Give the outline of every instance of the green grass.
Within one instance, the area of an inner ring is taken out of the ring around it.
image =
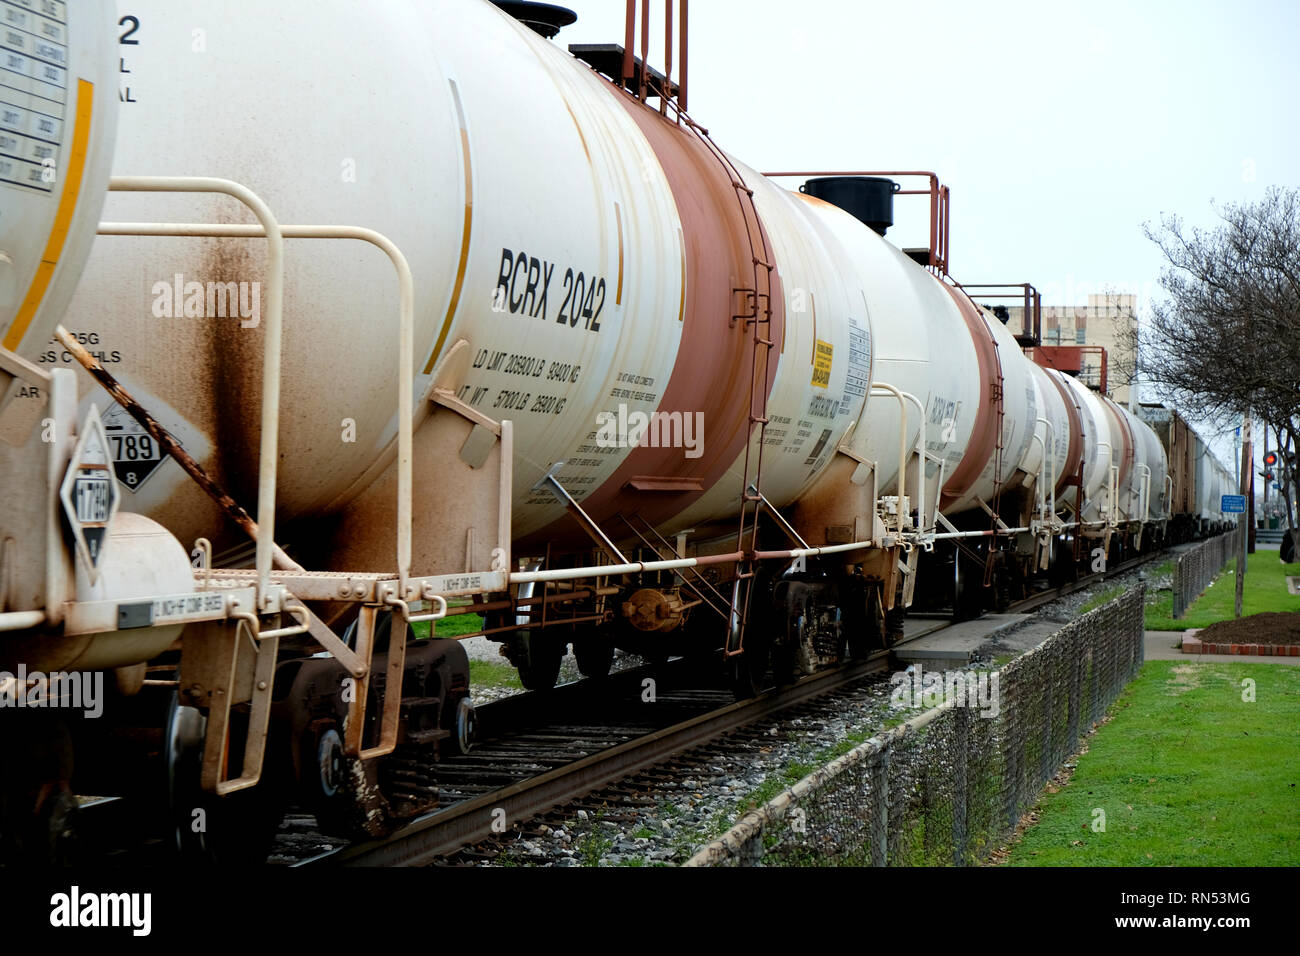
[[[475,660],[470,660],[470,672],[471,688],[493,688],[502,687],[523,691],[516,669],[502,658],[502,662]],[[478,631],[483,627],[482,616],[475,614],[459,614],[436,622],[438,638],[450,638]],[[421,622],[412,625],[416,640],[429,637],[431,622]]]
[[[1170,559],[1156,566],[1148,572],[1150,577],[1160,577],[1168,575],[1172,575],[1175,563],[1174,559]]]
[[[1172,618],[1172,592],[1163,592],[1145,608],[1145,625],[1148,630],[1180,630],[1205,627],[1214,622],[1234,618],[1236,558],[1229,561],[1219,576],[1188,609],[1184,617],[1176,620]],[[1259,551],[1249,557],[1243,591],[1243,616],[1273,611],[1284,612],[1300,611],[1300,596],[1291,595],[1287,590],[1286,577],[1300,575],[1300,563],[1281,564],[1275,551]]]
[[[523,690],[516,669],[504,661],[500,663],[481,660],[470,660],[470,688],[507,688]]]
[[[615,841],[601,833],[593,830],[582,838],[576,846],[576,855],[582,866],[598,866],[606,853],[612,849]]]
[[[1190,866],[1294,866],[1300,863],[1300,669],[1274,664],[1150,661],[1110,709],[1113,719],[1097,731],[1067,786],[1039,801],[1039,821],[1028,829],[1007,860],[1011,865]],[[1255,701],[1243,701],[1243,679],[1255,680]],[[1105,812],[1105,832],[1093,832],[1096,808]]]
[[[481,616],[476,614],[456,614],[435,622],[437,626],[436,634],[440,638],[451,638],[475,632],[483,628],[483,620]],[[431,622],[420,622],[412,625],[416,639],[423,639],[430,636]]]

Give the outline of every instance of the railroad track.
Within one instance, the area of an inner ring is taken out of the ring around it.
[[[888,669],[889,650],[881,650],[859,663],[807,677],[790,686],[769,691],[751,700],[735,702],[727,692],[698,686],[671,688],[651,708],[641,703],[642,719],[655,712],[660,719],[676,710],[703,709],[674,723],[647,730],[617,714],[607,721],[603,710],[600,726],[555,724],[487,741],[470,755],[440,765],[440,781],[445,805],[386,838],[334,848],[298,861],[292,865],[414,866],[431,864],[469,845],[488,840],[535,817],[763,719],[794,708],[881,673]],[[1161,557],[1163,553],[1138,557],[1014,603],[1009,611],[1030,611]],[[616,675],[636,682],[649,670]],[[592,744],[592,750],[574,753],[571,743]],[[537,704],[529,694],[512,700]],[[477,792],[467,779],[482,784]],[[489,716],[496,704],[482,709]],[[495,776],[501,785],[489,785]],[[526,773],[530,763],[537,772]]]
[[[515,824],[650,767],[674,755],[709,742],[733,730],[814,699],[888,669],[888,651],[879,651],[866,661],[805,678],[788,687],[772,690],[748,701],[722,703],[726,692],[696,693],[696,698],[715,705],[689,718],[599,750],[547,770],[434,811],[386,839],[355,844],[301,861],[298,865],[344,865],[405,866],[425,864],[470,844],[492,837],[504,823]],[[582,740],[587,733],[606,735],[621,729],[617,720],[596,728],[548,727],[548,733],[513,735],[505,739],[507,753],[514,744],[534,742],[540,735],[543,743],[559,743],[558,737],[576,731]],[[456,758],[439,767],[456,786],[466,761],[476,758],[491,764],[498,742],[490,741],[465,758]],[[650,711],[664,703],[680,707],[682,698],[670,690],[668,698],[657,697],[654,705],[641,704]],[[527,760],[543,759],[545,755],[525,751]]]
[[[864,661],[809,677],[740,703],[716,683],[716,670],[680,661],[622,671],[602,681],[580,681],[543,694],[520,694],[479,708],[480,742],[469,755],[439,764],[440,807],[384,839],[354,843],[319,832],[313,815],[290,809],[267,862],[280,866],[416,866],[445,861],[462,849],[525,828],[529,820],[669,763],[689,765],[690,754],[725,736],[738,741],[747,728],[779,715],[788,715],[889,670],[889,652],[882,649]],[[151,814],[128,799],[100,798],[83,803],[78,826],[87,829],[81,845],[86,858],[107,866],[166,867],[175,864],[168,838],[150,831]],[[1040,592],[1010,606],[1009,611],[1029,611],[1159,558],[1164,554],[1136,558],[1065,585]],[[653,703],[643,699],[649,679],[655,681]]]

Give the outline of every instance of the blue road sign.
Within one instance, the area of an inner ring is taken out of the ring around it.
[[[1246,496],[1235,494],[1225,494],[1221,496],[1221,512],[1229,514],[1244,514],[1246,511]]]

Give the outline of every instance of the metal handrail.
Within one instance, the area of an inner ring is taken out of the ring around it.
[[[924,407],[915,395],[900,390],[894,386],[883,382],[873,382],[871,386],[871,394],[882,395],[891,393],[900,403],[899,472],[897,480],[898,504],[898,532],[901,536],[905,530],[905,518],[903,502],[906,492],[906,471],[908,456],[906,445],[907,419],[907,409],[906,402],[910,400],[917,406],[920,417],[918,435],[912,451],[921,454],[921,461],[918,471],[917,493],[919,521],[924,524],[924,456],[922,443],[924,439],[925,423]]]
[[[410,571],[413,481],[412,467],[414,379],[413,308],[413,277],[407,260],[395,243],[377,231],[362,227],[330,225],[279,225],[278,232],[284,238],[329,239],[353,239],[371,243],[386,253],[392,262],[398,275],[400,294],[399,361],[397,549],[398,577],[404,595]],[[100,235],[236,238],[261,238],[267,236],[265,228],[254,225],[207,224],[199,223],[139,223],[105,222],[98,227]],[[259,583],[264,587],[267,582],[262,579],[262,535],[258,537]],[[259,489],[259,528],[267,528],[262,511],[262,493]],[[273,528],[264,536],[273,542]]]
[[[259,601],[265,602],[269,591],[276,499],[282,330],[283,274],[283,236],[278,223],[265,202],[248,187],[227,179],[204,177],[114,176],[109,181],[109,191],[225,194],[242,202],[258,219],[268,240],[266,334],[263,357],[261,439],[259,455],[258,504],[258,525],[262,532],[256,543],[256,563],[259,585]]]

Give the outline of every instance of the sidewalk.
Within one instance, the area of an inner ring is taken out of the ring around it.
[[[1300,657],[1284,657],[1241,655],[1207,654],[1184,654],[1176,647],[1181,641],[1183,631],[1153,631],[1147,630],[1145,634],[1145,660],[1179,660],[1191,663],[1200,662],[1220,662],[1229,663],[1246,662],[1277,663],[1300,667]]]

